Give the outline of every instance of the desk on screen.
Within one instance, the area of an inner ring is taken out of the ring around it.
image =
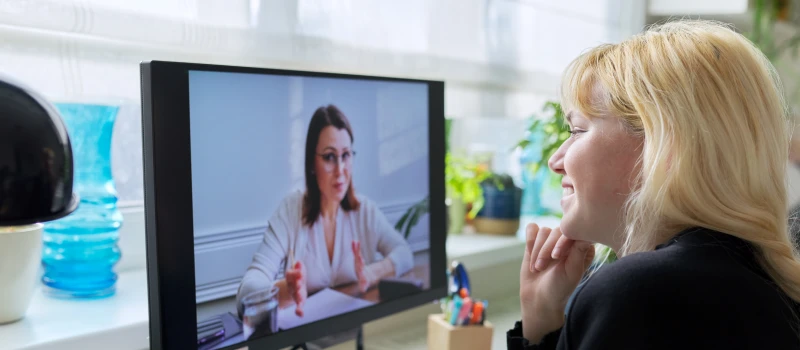
[[[323,290],[309,296],[305,306],[306,314],[302,319],[294,315],[295,306],[291,306],[279,311],[279,328],[286,329],[351,311],[360,308],[372,305],[383,301],[380,295],[377,286],[371,288],[362,294],[358,288],[357,282],[343,285]],[[411,270],[400,277],[403,278],[414,279],[423,281],[423,289],[430,288],[429,278],[430,268],[428,264],[418,264]],[[314,297],[321,292],[325,300],[344,300],[345,302],[340,303],[341,308],[323,308],[328,314],[319,313],[308,311],[315,306]],[[243,333],[239,330],[234,336],[217,345],[215,348],[221,348],[227,346],[236,344],[244,341]],[[341,298],[341,294],[360,300],[361,302]],[[281,321],[286,318],[290,321]],[[334,291],[340,293],[330,293]]]

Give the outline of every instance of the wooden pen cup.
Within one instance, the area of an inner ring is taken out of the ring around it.
[[[447,350],[487,350],[492,348],[492,344],[493,328],[490,322],[486,321],[481,325],[454,326],[444,320],[444,314],[431,314],[428,318],[428,324],[427,341],[428,349]]]

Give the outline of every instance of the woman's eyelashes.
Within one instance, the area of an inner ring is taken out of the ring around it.
[[[324,153],[322,156],[323,160],[330,162],[334,161],[339,157],[338,155],[332,152],[328,152],[330,153]],[[341,154],[341,159],[344,161],[349,159],[351,155],[351,152],[347,151],[346,151]]]
[[[579,134],[584,132],[586,131],[578,128],[571,128],[570,127],[569,132],[571,135],[571,137],[577,136]]]

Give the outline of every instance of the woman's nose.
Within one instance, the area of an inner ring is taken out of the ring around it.
[[[565,175],[564,162],[564,157],[566,150],[566,143],[562,144],[550,158],[548,161],[548,165],[551,170],[556,173],[561,175]]]
[[[344,172],[345,168],[345,165],[343,161],[340,160],[336,162],[334,170],[336,174],[340,174]]]

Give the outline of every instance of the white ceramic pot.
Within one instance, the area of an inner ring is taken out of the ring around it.
[[[34,225],[7,227],[0,227],[0,324],[15,322],[23,318],[28,308],[36,286],[41,262],[43,224],[32,224]]]

